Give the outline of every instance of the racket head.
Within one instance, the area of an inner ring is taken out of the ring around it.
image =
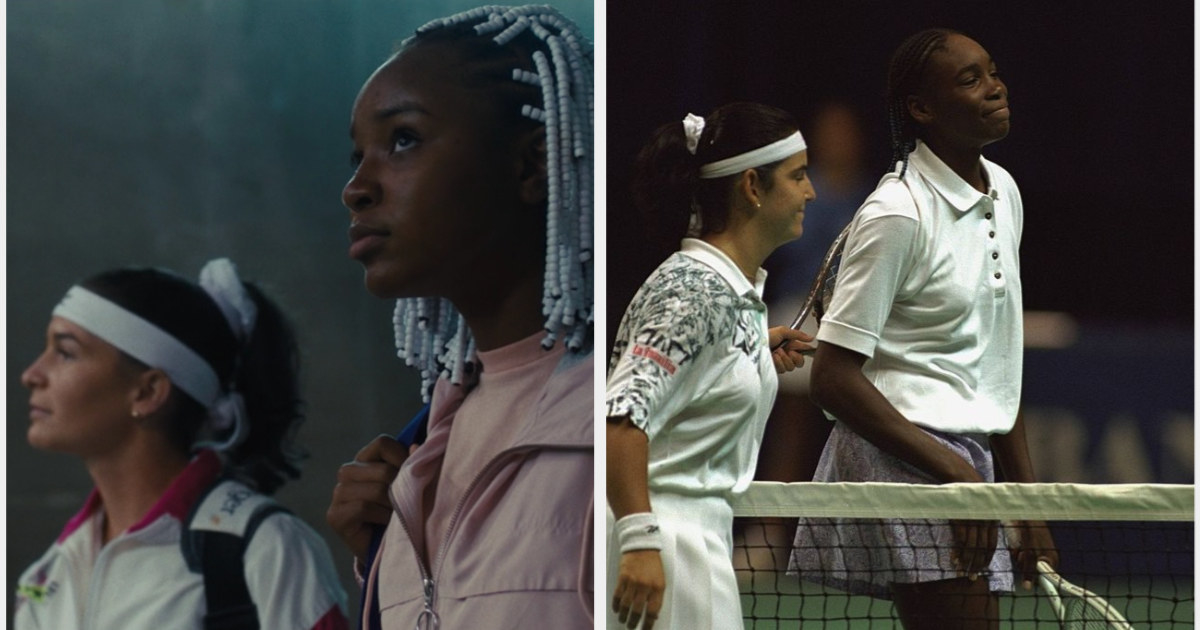
[[[1042,559],[1037,564],[1039,584],[1046,593],[1049,601],[1063,628],[1077,628],[1083,630],[1132,630],[1133,626],[1106,600],[1097,594],[1070,582],[1057,573],[1051,565]]]

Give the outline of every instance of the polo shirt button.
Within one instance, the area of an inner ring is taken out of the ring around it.
[[[989,238],[994,238],[995,236],[995,232],[990,230],[988,234]]]
[[[998,259],[999,255],[998,252],[993,252],[992,255],[993,260]]]
[[[985,218],[989,220],[992,219],[992,212],[991,214],[990,212],[985,214]]]
[[[997,279],[1001,279],[1002,276],[1001,272],[996,272],[993,276]]]

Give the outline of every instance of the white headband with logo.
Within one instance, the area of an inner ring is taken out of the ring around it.
[[[213,368],[200,355],[168,333],[143,318],[80,286],[73,286],[53,311],[53,315],[69,320],[145,364],[163,370],[174,384],[207,408],[215,402],[220,392],[219,380]]]
[[[742,172],[749,169],[779,161],[802,151],[806,150],[807,146],[801,133],[798,131],[780,140],[747,152],[701,166],[699,176],[703,179],[719,178]]]

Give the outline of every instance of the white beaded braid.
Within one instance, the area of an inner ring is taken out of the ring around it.
[[[547,156],[547,200],[546,253],[542,308],[545,318],[543,347],[550,349],[560,337],[570,351],[590,351],[593,316],[593,210],[592,206],[594,93],[592,77],[593,47],[574,24],[549,6],[485,6],[430,22],[418,29],[416,37],[444,28],[473,23],[475,36],[492,38],[497,46],[506,46],[527,30],[541,42],[532,55],[535,69],[513,68],[512,81],[541,89],[541,102],[522,105],[521,115],[545,125]],[[472,335],[454,306],[445,298],[407,298],[398,300],[394,320],[398,356],[421,371],[423,396],[427,401],[439,376],[461,385],[468,363],[474,363],[476,350]]]

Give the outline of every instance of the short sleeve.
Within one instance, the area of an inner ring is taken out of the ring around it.
[[[262,627],[286,630],[336,630],[349,628],[346,616],[346,595],[340,584],[328,549],[323,540],[308,525],[293,515],[281,512],[267,517],[254,533],[245,554],[245,575],[248,588],[257,608]]]
[[[817,340],[834,344],[869,357],[873,355],[899,290],[912,265],[912,258],[919,226],[914,217],[902,214],[873,214],[868,204],[863,209],[847,242],[830,306],[821,322]]]
[[[649,418],[669,416],[672,405],[684,404],[694,396],[689,392],[695,381],[691,377],[705,348],[713,344],[718,332],[734,314],[732,295],[724,287],[723,281],[715,274],[681,266],[677,268],[660,269],[636,295],[621,324],[610,365],[606,390],[606,417],[629,417],[632,423],[648,433],[654,428],[648,426]]]

